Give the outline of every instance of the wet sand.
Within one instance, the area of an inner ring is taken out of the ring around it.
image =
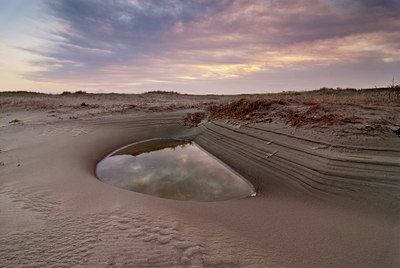
[[[25,111],[23,107],[3,108],[0,121],[0,203],[0,267],[82,266],[93,267],[115,266],[142,267],[384,267],[400,267],[400,223],[399,210],[400,138],[394,135],[370,137],[365,141],[335,138],[315,133],[315,129],[306,130],[275,123],[232,124],[224,120],[215,120],[201,123],[198,127],[184,126],[182,119],[192,106],[158,112],[130,109],[122,111],[89,111],[77,101],[77,105],[62,112],[44,106]],[[219,158],[254,184],[258,196],[243,199],[208,203],[167,200],[125,190],[102,183],[95,176],[95,166],[105,155],[122,146],[138,141],[158,137],[191,139]]]

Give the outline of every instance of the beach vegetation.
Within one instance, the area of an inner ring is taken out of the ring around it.
[[[85,94],[89,94],[85,91],[80,90],[75,92],[72,94],[78,95]]]
[[[157,90],[153,91],[148,91],[144,93],[141,94],[144,95],[157,95],[155,94],[160,95],[181,95],[181,94],[175,91],[168,91]]]
[[[295,127],[299,127],[307,125],[327,125],[362,124],[363,119],[367,119],[369,113],[365,112],[363,118],[354,115],[352,111],[360,109],[367,111],[374,111],[383,109],[400,107],[400,91],[396,88],[376,88],[359,90],[351,88],[342,89],[340,88],[327,88],[325,87],[317,90],[305,92],[286,92],[271,94],[248,95],[239,99],[218,104],[209,105],[207,109],[209,115],[209,119],[214,120],[222,119],[229,120],[235,120],[251,122],[272,122],[272,120],[280,120]],[[386,118],[376,119],[375,125],[379,127],[395,124],[395,118],[389,117]]]

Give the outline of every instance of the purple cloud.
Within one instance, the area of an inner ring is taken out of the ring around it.
[[[289,0],[285,1],[263,0],[254,1],[242,0],[213,1],[209,0],[198,1],[170,0],[166,1],[148,0],[127,0],[99,1],[62,0],[58,1],[45,1],[44,12],[54,18],[59,26],[50,33],[55,37],[50,46],[35,51],[46,59],[34,64],[47,68],[42,71],[26,74],[28,78],[36,80],[54,79],[66,82],[71,81],[78,81],[84,77],[91,79],[107,76],[110,83],[119,80],[126,83],[149,79],[178,83],[183,79],[208,79],[231,78],[278,68],[295,68],[324,63],[326,65],[347,62],[359,62],[368,59],[374,62],[399,61],[400,22],[397,18],[400,8],[398,1],[324,0]],[[379,47],[385,50],[380,52]]]

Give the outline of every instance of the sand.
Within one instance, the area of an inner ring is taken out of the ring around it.
[[[0,267],[69,267],[73,266],[96,267],[112,266],[147,267],[400,267],[400,185],[400,138],[393,134],[368,136],[357,139],[323,135],[314,128],[297,128],[277,122],[234,123],[223,120],[204,121],[197,127],[184,126],[182,118],[189,112],[197,111],[208,102],[221,101],[212,97],[195,98],[186,95],[184,100],[165,97],[139,100],[143,97],[104,96],[96,100],[94,96],[68,97],[40,97],[24,96],[22,102],[11,101],[9,105],[2,103],[0,118]],[[96,163],[113,150],[130,143],[156,137],[175,137],[191,139],[251,181],[257,190],[257,196],[243,199],[208,203],[167,200],[124,190],[100,182],[95,175]],[[127,103],[136,103],[132,108]]]

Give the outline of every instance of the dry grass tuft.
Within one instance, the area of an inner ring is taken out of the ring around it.
[[[339,104],[357,106],[380,105],[384,104],[394,106],[398,105],[400,102],[400,88],[397,87],[393,88],[377,88],[358,90],[349,88],[347,89],[335,88],[337,89],[329,88],[322,88],[318,90],[301,92],[288,92],[266,95],[271,98],[278,98],[284,100],[290,101],[291,103],[295,102],[308,105],[312,105],[324,103],[331,104]]]
[[[200,122],[205,119],[206,115],[206,113],[204,112],[196,112],[194,113],[187,113],[186,118],[185,116],[183,120],[185,125],[187,125],[191,127],[197,127]]]
[[[355,116],[347,116],[340,114],[335,113],[317,114],[310,113],[309,111],[304,112],[292,111],[284,111],[275,115],[280,115],[282,119],[286,119],[286,123],[290,123],[291,126],[299,127],[312,124],[313,125],[338,125],[350,123],[353,124],[361,122],[359,117]]]
[[[370,89],[363,90],[347,89],[334,89],[324,88],[319,90],[307,92],[287,92],[275,94],[262,94],[241,99],[217,105],[212,105],[208,106],[207,110],[210,114],[209,119],[222,119],[246,121],[250,123],[265,122],[275,120],[279,120],[296,127],[308,125],[312,126],[333,125],[358,124],[366,125],[384,129],[391,125],[397,125],[397,117],[395,112],[400,106],[400,88]]]
[[[285,105],[285,102],[279,100],[248,98],[244,98],[231,102],[227,104],[216,105],[212,105],[207,108],[210,113],[210,119],[223,118],[227,119],[248,120],[252,120],[256,119],[261,118],[270,110],[272,105]]]

